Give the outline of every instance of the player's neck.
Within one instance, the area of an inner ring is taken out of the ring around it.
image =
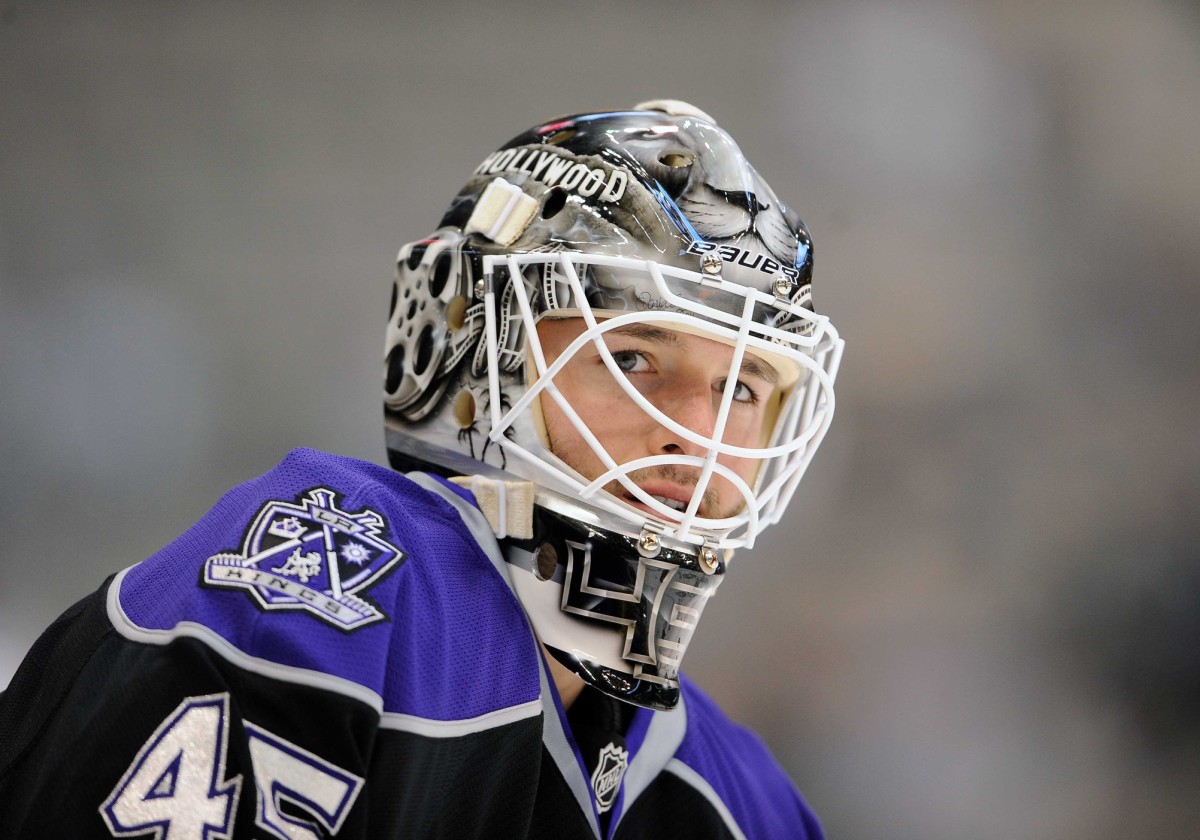
[[[554,682],[559,698],[564,710],[569,710],[582,691],[585,685],[584,680],[561,663],[547,651],[543,651],[545,659],[549,666],[551,676]]]

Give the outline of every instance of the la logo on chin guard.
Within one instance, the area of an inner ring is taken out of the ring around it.
[[[269,501],[246,530],[241,551],[214,554],[205,563],[202,582],[211,586],[244,589],[262,609],[269,611],[306,611],[340,629],[350,631],[386,618],[382,611],[358,595],[368,589],[404,559],[404,552],[382,538],[387,523],[378,512],[365,508],[354,514],[338,508],[336,492],[318,487],[300,495],[295,502]]]

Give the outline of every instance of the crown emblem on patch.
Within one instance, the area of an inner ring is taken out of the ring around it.
[[[359,596],[404,559],[404,553],[382,537],[387,523],[378,512],[365,508],[355,514],[338,508],[336,492],[318,487],[298,496],[295,502],[269,501],[246,530],[240,552],[223,552],[209,557],[204,566],[203,583],[213,586],[244,589],[264,611],[304,610],[343,630],[353,630],[387,617],[374,605]]]

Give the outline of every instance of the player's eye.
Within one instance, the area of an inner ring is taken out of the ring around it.
[[[739,380],[735,383],[733,401],[752,405],[758,403],[759,398],[756,392],[745,383]],[[719,382],[714,386],[714,390],[723,392],[726,386],[727,381],[724,380]]]
[[[648,360],[643,352],[632,350],[620,350],[618,351],[612,351],[612,356],[617,365],[623,372],[630,373],[640,373],[650,371],[650,365]]]

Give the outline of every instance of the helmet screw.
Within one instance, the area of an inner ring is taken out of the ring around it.
[[[699,552],[698,559],[702,570],[707,574],[712,574],[717,570],[719,562],[716,550],[708,546],[703,546]]]
[[[711,253],[706,253],[701,260],[701,267],[703,272],[710,275],[716,275],[720,274],[723,264],[721,258],[715,254]]]
[[[638,543],[639,552],[648,557],[653,557],[657,555],[661,548],[661,541],[657,533],[649,531],[643,531],[639,538]]]
[[[774,283],[774,291],[777,296],[784,297],[789,297],[795,285],[789,280],[785,278],[777,278]]]
[[[486,296],[487,284],[482,277],[475,282],[474,289],[474,293],[475,297],[481,299]]]

